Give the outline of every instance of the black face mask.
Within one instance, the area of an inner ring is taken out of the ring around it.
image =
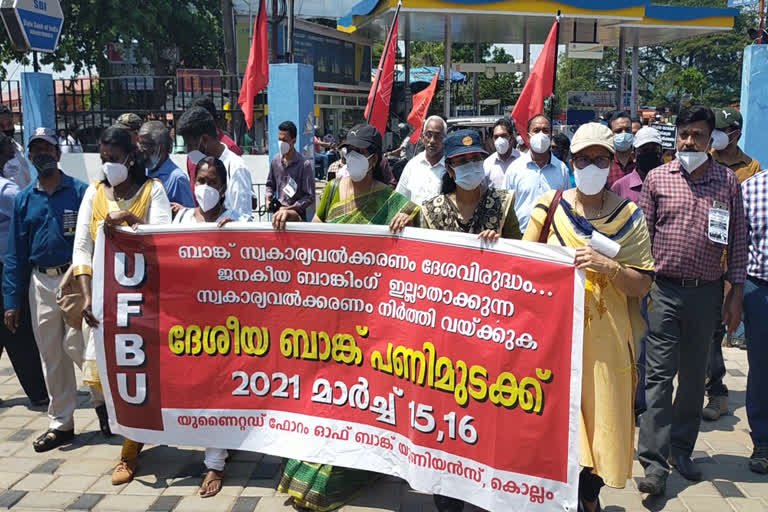
[[[663,163],[661,156],[658,153],[653,152],[649,153],[642,153],[637,155],[637,164],[638,168],[642,173],[646,174],[653,169],[662,165]]]
[[[4,130],[3,133],[7,136],[11,138],[13,138],[15,134],[15,130],[13,129],[9,129],[11,130]]]
[[[40,177],[47,178],[53,175],[58,170],[58,162],[56,158],[49,154],[45,153],[36,155],[31,161],[37,170]]]

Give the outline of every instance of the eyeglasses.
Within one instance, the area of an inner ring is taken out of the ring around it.
[[[579,169],[583,169],[593,164],[602,169],[604,169],[610,166],[612,162],[611,158],[605,156],[601,156],[594,159],[591,159],[585,156],[580,156],[573,160],[575,167]]]

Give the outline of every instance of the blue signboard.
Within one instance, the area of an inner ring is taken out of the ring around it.
[[[59,0],[4,0],[2,4],[3,9],[3,20],[16,48],[20,49],[50,53],[55,52],[63,24],[63,14]]]

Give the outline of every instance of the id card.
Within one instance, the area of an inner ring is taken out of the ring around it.
[[[295,181],[292,177],[289,177],[289,181],[288,182],[283,189],[283,192],[288,196],[286,197],[292,198],[296,193],[297,189],[297,185]]]
[[[708,236],[710,240],[716,243],[726,245],[728,244],[729,219],[730,215],[726,205],[720,202],[715,201],[712,208],[710,208],[708,220]]]
[[[74,236],[76,227],[78,212],[70,210],[64,210],[62,217],[62,228],[64,236]]]

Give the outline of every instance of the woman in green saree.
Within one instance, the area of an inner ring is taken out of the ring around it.
[[[382,172],[382,137],[376,128],[364,123],[351,128],[342,147],[348,148],[346,157],[349,176],[334,180],[326,186],[313,221],[342,224],[388,225],[393,233],[399,232],[407,226],[417,225],[420,208],[387,185]],[[380,476],[376,473],[290,459],[287,463],[277,490],[290,495],[296,508],[324,512],[337,509],[353,499]],[[274,225],[277,230],[285,230],[285,220]]]

